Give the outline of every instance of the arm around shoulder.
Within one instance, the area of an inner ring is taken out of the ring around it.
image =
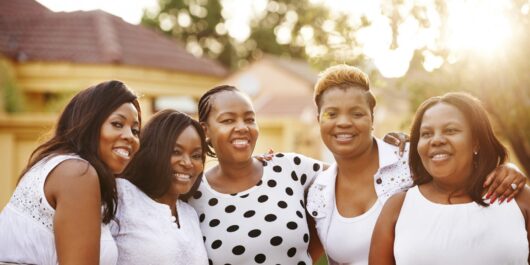
[[[389,198],[383,207],[377,221],[372,235],[369,258],[369,264],[376,265],[386,265],[395,264],[394,254],[393,250],[394,246],[395,233],[395,227],[406,193],[404,192],[400,192]]]
[[[59,264],[98,264],[99,260],[101,225],[101,206],[100,189],[98,176],[96,171],[88,162],[80,160],[66,160],[57,166],[49,175],[46,181],[44,190],[46,197],[55,210],[54,221],[53,219],[55,242]]]

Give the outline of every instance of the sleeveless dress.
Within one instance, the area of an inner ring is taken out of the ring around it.
[[[45,197],[44,190],[44,184],[47,177],[52,170],[63,161],[71,159],[84,160],[78,156],[72,154],[68,155],[56,155],[50,156],[36,163],[22,178],[16,188],[9,202],[0,214],[0,261],[44,265],[54,265],[58,264],[57,256],[55,247],[53,221],[55,211],[50,205]],[[101,231],[100,265],[115,265],[117,260],[117,249],[108,226],[102,224]]]
[[[418,265],[428,264],[432,265],[453,264],[474,264],[487,265],[528,264],[528,258],[529,250],[524,217],[515,200],[508,203],[498,204],[492,204],[488,207],[480,206],[474,202],[450,205],[433,203],[423,196],[417,186],[412,188],[407,192],[395,229],[394,253],[397,264]]]

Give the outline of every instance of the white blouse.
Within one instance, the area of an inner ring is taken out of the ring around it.
[[[137,265],[151,264],[164,265],[204,265],[209,263],[204,245],[197,215],[194,209],[186,203],[179,200],[177,202],[177,209],[180,227],[176,223],[169,206],[154,201],[128,180],[119,178],[117,182],[118,198],[118,207],[115,221],[111,221],[111,232],[116,241],[118,248],[118,264]]]
[[[328,261],[330,265],[340,264],[351,265],[368,264],[369,247],[371,243],[371,237],[375,224],[383,205],[389,197],[398,192],[407,190],[413,183],[408,163],[408,145],[406,146],[403,156],[398,156],[399,148],[386,143],[379,139],[375,138],[378,149],[379,161],[379,168],[373,177],[373,183],[378,198],[371,210],[360,216],[349,218],[338,218],[335,197],[335,186],[338,169],[336,163],[332,164],[327,170],[319,174],[309,189],[307,201],[307,210],[314,219],[318,235],[328,257]]]
[[[48,157],[38,162],[23,176],[9,202],[0,214],[0,261],[31,264],[50,265],[58,264],[54,238],[53,220],[55,212],[47,200],[44,193],[44,183],[50,172],[63,161],[71,159],[84,160],[76,155],[56,155]],[[101,225],[100,265],[115,265],[117,258],[117,250],[107,225]]]

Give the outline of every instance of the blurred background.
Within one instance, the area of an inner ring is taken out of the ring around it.
[[[162,108],[174,108],[196,116],[196,104],[201,94],[217,84],[233,84],[253,97],[262,133],[255,152],[264,152],[269,148],[279,151],[299,152],[329,162],[332,158],[320,141],[312,98],[312,88],[320,71],[331,65],[345,63],[357,66],[370,75],[373,92],[377,99],[375,114],[375,134],[380,137],[391,131],[408,132],[411,117],[419,103],[428,97],[451,91],[466,91],[480,98],[489,112],[497,133],[510,149],[510,159],[529,176],[530,172],[530,7],[529,0],[282,0],[118,0],[114,1],[20,0],[0,0],[0,149],[0,208],[5,205],[31,152],[53,126],[57,115],[74,93],[93,84],[110,79],[121,79],[140,95],[144,120]]]

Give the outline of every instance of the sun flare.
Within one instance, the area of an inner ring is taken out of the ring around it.
[[[448,6],[447,29],[446,35],[447,41],[446,45],[449,50],[456,53],[465,52],[473,52],[485,57],[490,57],[494,56],[503,49],[507,48],[512,36],[512,22],[506,11],[510,1],[481,0],[479,1],[451,1]]]

